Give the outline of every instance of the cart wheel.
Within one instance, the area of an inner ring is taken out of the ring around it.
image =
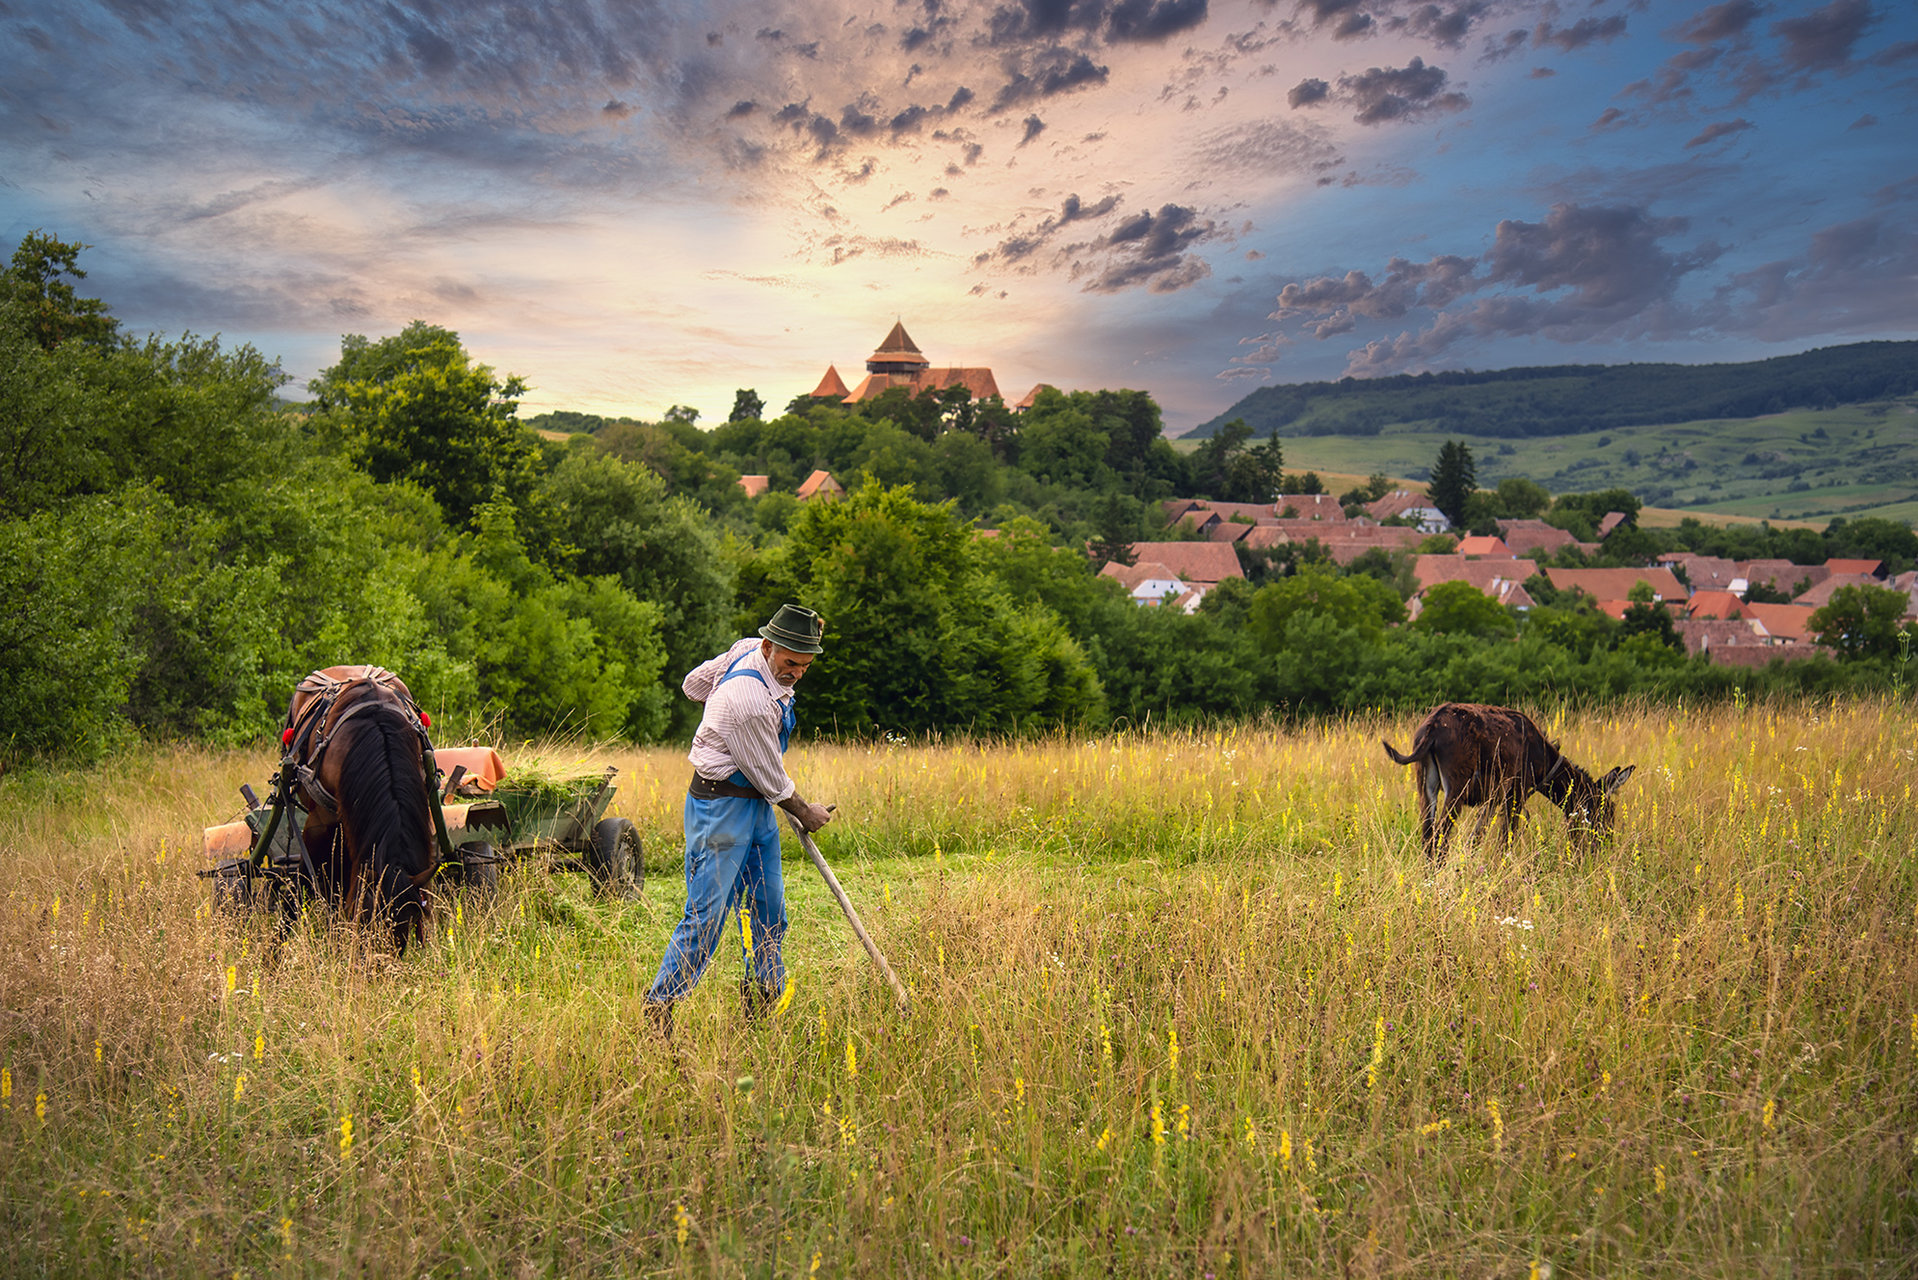
[[[460,847],[462,879],[465,886],[478,892],[481,896],[490,898],[497,890],[499,865],[494,859],[493,847],[487,842],[473,842]]]
[[[643,889],[644,875],[642,843],[634,825],[629,819],[616,817],[602,820],[595,826],[590,857],[590,867],[596,889],[607,896],[627,898],[638,896]]]

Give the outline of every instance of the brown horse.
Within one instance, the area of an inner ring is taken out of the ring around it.
[[[378,667],[336,666],[311,673],[296,689],[288,711],[284,743],[295,765],[297,798],[307,812],[303,836],[317,892],[348,921],[377,920],[391,928],[394,945],[403,954],[409,931],[423,940],[428,886],[440,860],[431,814],[427,723],[402,680]]]
[[[1419,765],[1417,796],[1425,852],[1434,861],[1441,860],[1461,808],[1486,805],[1474,833],[1481,837],[1494,816],[1500,818],[1500,843],[1508,840],[1531,793],[1540,793],[1567,813],[1575,845],[1584,853],[1614,824],[1617,793],[1636,768],[1623,765],[1597,779],[1563,755],[1528,716],[1511,708],[1450,702],[1433,710],[1415,731],[1411,752],[1402,754],[1386,742],[1381,742],[1389,757],[1400,765]]]

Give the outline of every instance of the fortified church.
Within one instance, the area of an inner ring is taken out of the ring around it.
[[[893,387],[903,388],[912,396],[926,390],[943,391],[955,386],[965,386],[975,401],[1002,396],[991,368],[954,366],[935,369],[903,328],[903,322],[896,322],[887,336],[866,361],[867,374],[855,389],[849,390],[835,366],[830,365],[814,391],[809,394],[813,398],[852,406],[876,398]],[[1044,383],[1025,396],[1014,408],[1027,409]]]

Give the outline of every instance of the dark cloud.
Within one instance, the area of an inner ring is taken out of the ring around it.
[[[1802,256],[1777,260],[1738,274],[1716,292],[1712,317],[1720,331],[1747,334],[1772,342],[1823,334],[1865,335],[1892,332],[1908,333],[1918,326],[1918,235],[1913,234],[1911,209],[1897,213],[1881,213],[1824,227],[1813,235]]]
[[[1001,47],[1057,40],[1074,32],[1116,43],[1161,41],[1202,24],[1208,13],[1208,0],[1021,0],[995,8],[987,22],[987,39],[992,45]]]
[[[1642,206],[1586,206],[1560,203],[1539,223],[1505,219],[1497,225],[1491,250],[1477,257],[1442,255],[1421,263],[1394,258],[1380,281],[1361,270],[1289,284],[1278,294],[1278,309],[1270,315],[1283,329],[1260,340],[1284,339],[1284,326],[1321,340],[1353,331],[1361,320],[1394,321],[1418,310],[1435,313],[1426,327],[1375,340],[1349,354],[1348,371],[1359,375],[1393,372],[1433,361],[1455,343],[1470,338],[1541,336],[1567,342],[1609,336],[1676,333],[1697,321],[1673,300],[1681,279],[1713,261],[1721,250],[1709,244],[1678,254],[1660,243],[1687,230],[1686,219],[1654,217]]]
[[[1155,293],[1170,293],[1193,284],[1211,274],[1208,265],[1187,250],[1217,234],[1215,223],[1201,220],[1193,209],[1166,203],[1156,213],[1144,212],[1122,221],[1113,231],[1093,244],[1094,251],[1108,251],[1108,261],[1090,270],[1093,277],[1083,286],[1086,292],[1113,293],[1141,285]]]
[[[1595,42],[1608,42],[1626,34],[1627,21],[1624,15],[1615,15],[1604,18],[1589,17],[1581,19],[1569,27],[1555,29],[1550,23],[1540,23],[1533,33],[1534,44],[1539,46],[1550,45],[1568,54]]]
[[[1764,10],[1755,0],[1724,0],[1726,2],[1710,6],[1666,33],[1672,38],[1687,43],[1703,45],[1742,38]]]
[[[1036,227],[1010,236],[993,249],[976,255],[973,260],[975,266],[983,266],[996,260],[1003,264],[1015,264],[1031,257],[1048,244],[1068,225],[1106,217],[1118,207],[1121,198],[1112,194],[1088,206],[1076,193],[1066,197],[1058,213],[1049,215]]]
[[[1420,58],[1414,56],[1404,68],[1373,67],[1355,76],[1341,76],[1338,83],[1342,98],[1357,108],[1354,119],[1361,124],[1377,124],[1395,120],[1410,120],[1435,111],[1456,111],[1470,104],[1463,94],[1443,91],[1448,78],[1444,70],[1435,66],[1427,67]]]
[[[1023,131],[1020,140],[1015,146],[1023,147],[1038,137],[1047,128],[1045,123],[1038,115],[1034,114],[1026,117],[1023,123]]]
[[[1333,30],[1333,37],[1338,40],[1350,40],[1359,38],[1370,32],[1375,24],[1371,15],[1363,12],[1353,12],[1348,14],[1337,23]]]
[[[1287,99],[1289,106],[1295,109],[1320,103],[1330,96],[1330,86],[1325,80],[1314,78],[1309,78],[1302,81],[1288,92]]]
[[[726,114],[727,119],[738,119],[753,114],[758,108],[758,104],[751,100],[738,100]]]
[[[1788,70],[1801,73],[1840,67],[1849,61],[1853,47],[1876,18],[1867,0],[1834,0],[1802,17],[1785,19],[1772,24],[1771,31],[1781,39],[1784,64]]]
[[[1535,80],[1550,79],[1557,75],[1556,69],[1546,66],[1537,66],[1529,73],[1528,78]]]
[[[1448,10],[1437,4],[1422,4],[1407,15],[1389,20],[1386,25],[1388,30],[1406,32],[1426,38],[1443,48],[1458,48],[1490,6],[1482,0],[1473,0]]]
[[[608,101],[601,109],[602,115],[617,119],[624,119],[629,117],[635,112],[636,108],[618,98]]]
[[[1208,0],[1119,0],[1110,10],[1107,26],[1108,37],[1117,42],[1156,42],[1196,27],[1204,22],[1208,11]]]
[[[1712,123],[1684,144],[1686,149],[1692,149],[1708,145],[1725,137],[1733,135],[1755,127],[1754,123],[1742,117],[1731,121],[1721,121]]]
[[[1870,113],[1863,114],[1848,127],[1848,131],[1876,126],[1879,122],[1878,117]]]
[[[1037,51],[1015,61],[1008,69],[1008,78],[995,95],[989,111],[995,114],[1035,101],[1105,83],[1109,75],[1108,67],[1093,63],[1086,54],[1055,47]]]
[[[1627,113],[1616,107],[1609,107],[1591,124],[1590,129],[1594,131],[1604,131],[1617,127],[1627,119]]]

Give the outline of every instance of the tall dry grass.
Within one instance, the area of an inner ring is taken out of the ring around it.
[[[1561,816],[1538,801],[1509,851],[1459,842],[1437,870],[1418,853],[1410,780],[1376,746],[1381,733],[1404,745],[1410,720],[1009,744],[877,745],[796,750],[794,773],[844,816],[820,841],[915,999],[902,1020],[803,857],[789,857],[791,1006],[756,1029],[737,1010],[738,944],[724,946],[666,1049],[646,1036],[637,1006],[681,906],[677,818],[687,768],[676,751],[618,752],[624,812],[647,837],[649,889],[634,903],[596,900],[579,875],[509,873],[493,901],[450,898],[431,943],[395,961],[309,920],[278,946],[263,925],[216,916],[194,869],[199,826],[230,816],[236,785],[266,775],[267,755],[164,750],[85,774],[0,778],[0,1235],[15,1242],[0,1270],[21,1274],[437,1273],[1440,1275],[1912,1275],[1918,1255],[1918,983],[1912,709],[1872,704],[1574,716],[1550,728],[1582,764],[1638,763],[1614,841],[1589,859],[1570,850]]]

